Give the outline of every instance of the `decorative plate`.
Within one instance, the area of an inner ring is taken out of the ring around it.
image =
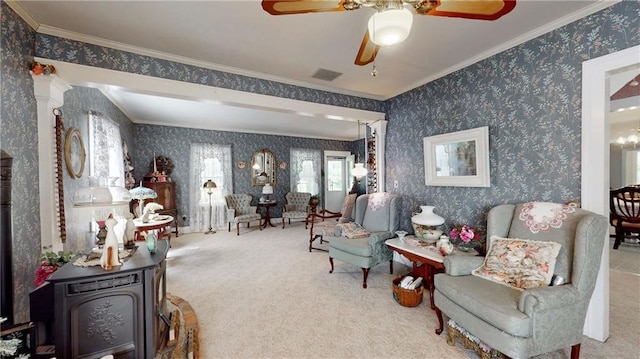
[[[283,161],[279,163],[280,170],[281,169],[286,169],[287,165],[287,163]]]
[[[242,169],[244,169],[246,166],[246,162],[244,161],[238,161],[236,165],[237,165],[237,168]]]

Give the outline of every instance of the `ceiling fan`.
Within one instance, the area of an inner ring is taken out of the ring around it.
[[[389,46],[402,42],[409,34],[412,23],[413,14],[462,18],[484,20],[495,20],[510,12],[514,9],[516,0],[278,0],[262,0],[262,8],[271,15],[284,15],[323,12],[333,12],[359,9],[363,7],[373,8],[378,11],[369,19],[368,27],[356,56],[354,64],[362,66],[373,62],[381,46]]]

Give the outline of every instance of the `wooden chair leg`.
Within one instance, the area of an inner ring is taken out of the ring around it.
[[[444,325],[443,316],[441,310],[437,307],[435,307],[435,311],[438,319],[438,326],[435,330],[435,332],[438,336],[439,335],[442,333]]]
[[[366,289],[367,287],[367,280],[369,272],[369,268],[362,268],[363,274],[363,288]]]
[[[230,233],[231,229],[231,222],[228,222],[228,230]]]
[[[237,230],[237,234],[239,237],[239,230],[240,224],[239,221],[236,225]]]
[[[259,228],[261,232],[263,230],[263,226],[262,219],[257,220],[259,221]],[[265,225],[266,223],[266,218],[265,220]]]
[[[285,226],[285,218],[282,218],[282,227],[284,230]]]
[[[331,257],[329,257],[330,264],[331,268],[329,272],[329,273],[333,273],[334,269],[334,265],[333,258]]]
[[[393,274],[393,260],[394,259],[390,260],[389,265],[390,263],[390,274]]]
[[[579,343],[572,346],[571,355],[571,359],[579,359],[580,353],[580,348],[581,344]]]
[[[622,238],[624,235],[623,230],[621,229],[616,229],[616,238],[614,244],[613,249],[618,249],[619,246],[622,240]]]

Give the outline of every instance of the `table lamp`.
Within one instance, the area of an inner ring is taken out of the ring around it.
[[[413,225],[425,226],[421,228],[419,227],[415,228],[416,230],[416,237],[421,237],[428,240],[437,240],[443,232],[435,227],[442,225],[445,221],[444,218],[438,215],[433,212],[435,206],[420,206],[422,212],[415,215],[411,218]]]
[[[209,196],[209,228],[207,232],[204,233],[207,234],[212,234],[217,232],[212,229],[212,205],[211,196],[213,192],[213,190],[217,187],[216,183],[211,180],[206,180],[208,181],[204,183],[203,187],[207,192]]]
[[[138,217],[142,217],[143,214],[144,202],[147,199],[153,199],[157,198],[157,193],[152,189],[142,186],[142,180],[139,186],[134,188],[129,191],[132,199],[136,199],[139,203],[138,208],[138,214],[137,212]]]
[[[263,186],[262,193],[264,196],[265,194],[264,201],[268,201],[270,200],[269,195],[273,194],[273,186],[270,184],[266,184]]]

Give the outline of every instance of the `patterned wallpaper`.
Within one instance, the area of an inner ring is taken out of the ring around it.
[[[410,214],[421,204],[434,204],[437,212],[447,218],[447,224],[464,223],[482,226],[486,211],[495,204],[531,200],[565,201],[580,198],[580,146],[581,62],[639,44],[640,3],[633,1],[625,1],[509,50],[384,102],[343,95],[210,70],[93,45],[48,35],[35,34],[2,0],[1,4],[2,78],[2,132],[0,146],[14,158],[16,188],[12,192],[20,201],[14,201],[14,245],[16,257],[27,258],[15,264],[18,321],[28,319],[28,295],[33,271],[40,255],[37,180],[38,176],[36,107],[31,79],[25,68],[34,55],[69,62],[250,92],[387,113],[387,184],[399,181],[399,189],[390,189],[404,196],[401,229],[410,230]],[[422,137],[477,127],[490,126],[491,188],[425,187],[424,183]],[[273,145],[257,141],[248,134],[235,134],[155,126],[133,126],[136,143],[136,177],[151,158],[154,150],[166,147],[167,134],[178,133],[189,140],[203,138],[232,144],[234,160],[248,160],[257,147],[271,147],[279,161],[288,156],[284,147],[274,146],[281,141],[296,141],[290,138],[273,136]],[[163,154],[177,160],[183,158],[185,152],[172,148]],[[248,173],[234,172],[234,183],[248,183]],[[284,191],[284,181],[288,181],[288,173],[280,170],[278,191]],[[291,147],[303,147],[298,142]]]
[[[12,213],[14,296],[14,318],[17,323],[28,321],[29,302],[28,297],[29,291],[32,287],[33,274],[41,255],[39,200],[38,189],[39,161],[38,163],[36,104],[31,76],[28,71],[33,58],[35,42],[35,32],[3,2],[0,5],[0,31],[1,35],[0,74],[2,79],[1,94],[0,148],[13,157],[12,200]]]
[[[563,202],[580,199],[581,171],[581,67],[583,61],[640,44],[640,2],[625,1],[442,78],[388,100],[387,116],[389,121],[386,146],[387,186],[398,180],[399,189],[387,188],[404,196],[400,228],[411,231],[410,215],[414,211],[419,211],[419,205],[435,205],[435,212],[447,219],[445,225],[469,224],[483,228],[486,224],[485,215],[490,208],[498,204],[535,200]],[[423,137],[489,125],[491,188],[453,187],[427,187],[424,183]]]
[[[152,170],[151,165],[154,154],[171,158],[176,166],[170,176],[176,183],[176,199],[180,218],[184,215],[189,216],[189,195],[188,195],[190,143],[209,143],[221,145],[231,145],[232,150],[233,172],[233,186],[235,193],[248,193],[253,195],[255,200],[261,196],[262,187],[251,187],[250,166],[253,153],[259,149],[266,148],[274,152],[277,164],[283,161],[290,165],[289,148],[301,148],[346,151],[351,150],[352,142],[282,136],[266,135],[161,126],[135,124],[135,131],[134,176],[138,180]],[[290,166],[285,169],[277,168],[277,182],[272,197],[279,201],[278,207],[272,209],[271,215],[277,218],[281,216],[284,200],[284,196],[290,189]],[[235,166],[236,162],[243,160],[249,165],[243,169],[239,169]],[[186,223],[180,222],[180,226],[188,226],[188,218]]]
[[[133,123],[112,103],[98,89],[76,86],[64,93],[64,105],[61,107],[65,129],[76,128],[80,131],[87,154],[89,154],[89,111],[99,112],[118,123],[121,135],[124,141],[129,145],[133,143]],[[76,250],[83,249],[83,243],[78,243],[86,238],[88,226],[86,210],[74,209],[71,199],[74,192],[80,187],[89,185],[89,157],[87,156],[83,175],[78,179],[71,178],[65,168],[63,178],[65,198],[65,210],[68,239],[64,246],[65,250]]]

